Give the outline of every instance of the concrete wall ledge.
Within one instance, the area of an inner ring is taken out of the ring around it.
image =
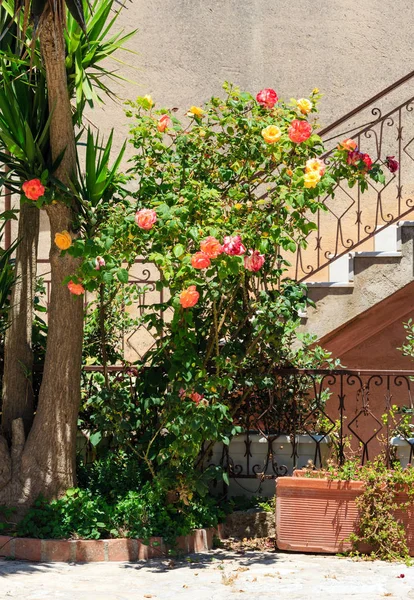
[[[0,535],[0,557],[5,557],[17,560],[25,560],[33,562],[63,562],[80,563],[116,561],[121,562],[132,562],[154,558],[163,558],[168,556],[169,549],[162,537],[151,537],[147,546],[139,539],[124,538],[100,540],[71,540],[20,538]],[[177,538],[176,549],[186,554],[207,552],[213,548],[213,536],[221,537],[221,525],[217,528],[197,529],[191,534]]]

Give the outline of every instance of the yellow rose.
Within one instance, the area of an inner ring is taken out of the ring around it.
[[[240,203],[236,203],[234,206],[235,209],[238,210],[242,209],[243,205]]]
[[[312,102],[308,99],[304,98],[302,98],[297,101],[297,107],[298,107],[302,114],[307,114],[311,111],[313,106]]]
[[[149,104],[150,108],[154,105],[154,102],[151,96],[151,95],[146,94],[148,95],[146,95],[145,94],[144,99],[147,100],[148,104]]]
[[[72,244],[72,239],[70,234],[68,231],[64,230],[64,231],[55,234],[55,236],[54,241],[57,247],[61,250],[67,250]]]
[[[320,174],[316,171],[312,171],[307,173],[306,173],[304,177],[304,184],[305,188],[315,188],[321,178]]]
[[[195,106],[191,106],[188,113],[189,116],[197,116],[199,117],[203,115],[204,114],[204,110],[202,108]]]
[[[277,142],[280,140],[282,133],[280,129],[280,128],[275,125],[271,125],[263,129],[261,133],[264,139],[267,143],[272,144]]]

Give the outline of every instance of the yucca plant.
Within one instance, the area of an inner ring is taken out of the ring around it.
[[[27,411],[25,392],[11,399],[3,394],[2,428],[8,444],[0,436],[0,504],[29,506],[40,493],[46,497],[57,497],[75,484],[75,454],[76,426],[80,397],[80,373],[82,356],[83,306],[82,298],[73,298],[64,282],[78,270],[79,258],[59,252],[54,242],[56,234],[65,231],[75,240],[78,231],[80,203],[76,190],[77,155],[74,126],[78,123],[85,102],[94,103],[100,94],[109,92],[101,78],[106,73],[101,61],[121,46],[128,36],[116,36],[108,39],[108,33],[113,21],[105,22],[115,0],[94,1],[91,8],[95,13],[89,12],[88,3],[76,0],[3,0],[3,5],[18,28],[17,38],[24,47],[19,49],[18,57],[36,65],[37,56],[42,56],[39,68],[45,76],[48,108],[47,130],[51,161],[56,167],[53,177],[67,190],[72,190],[72,194],[59,195],[59,187],[54,186],[54,201],[45,202],[44,207],[49,218],[51,239],[50,263],[51,267],[51,289],[48,316],[48,340],[42,381],[36,414],[33,420],[33,410]],[[15,172],[20,166],[20,143],[13,145],[9,138],[11,118],[7,117],[0,124],[3,134],[0,138],[4,150],[6,143],[15,153]],[[105,186],[99,178],[98,172],[110,176],[107,166],[107,160],[103,154],[95,163],[97,167],[93,193],[95,199],[105,192]],[[17,120],[18,139],[27,144],[29,137],[20,127],[20,115],[13,115]],[[13,477],[6,475],[11,472],[11,452],[16,457],[17,447],[21,460],[13,461]],[[31,131],[34,142],[42,143],[45,139]],[[27,368],[20,378],[27,387]],[[70,103],[74,95],[76,99],[75,109]],[[9,76],[12,91],[15,79]],[[12,355],[15,364],[19,365],[19,359]]]

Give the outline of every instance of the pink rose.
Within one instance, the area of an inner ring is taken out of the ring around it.
[[[197,252],[192,256],[191,263],[192,266],[197,269],[203,269],[208,268],[211,264],[210,258],[209,257],[206,253],[202,252]]]
[[[242,244],[240,235],[234,236],[224,236],[223,250],[226,254],[234,256],[238,256],[244,254],[246,250],[245,246]]]
[[[100,268],[105,266],[106,264],[105,260],[103,257],[99,256],[95,258],[95,270],[100,270]]]
[[[274,107],[278,100],[278,96],[274,90],[269,88],[265,88],[258,93],[256,97],[257,102],[262,106],[270,109]]]
[[[263,265],[265,261],[265,256],[261,254],[256,250],[249,250],[251,256],[244,256],[244,265],[246,269],[252,272],[256,272],[260,270]]]
[[[307,140],[311,136],[312,130],[312,126],[305,120],[294,119],[291,123],[288,130],[288,134],[291,141],[295,143],[301,143]]]
[[[151,209],[142,209],[137,211],[135,217],[135,221],[138,226],[142,229],[146,230],[150,230],[153,226],[157,220],[157,216],[155,210]]]

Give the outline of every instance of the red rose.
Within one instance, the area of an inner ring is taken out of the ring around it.
[[[288,130],[288,134],[291,141],[298,144],[303,142],[307,140],[311,136],[312,130],[312,126],[307,121],[296,119],[292,121]]]
[[[43,196],[45,191],[45,187],[41,183],[40,179],[34,179],[27,181],[22,185],[22,189],[26,197],[27,198],[35,201],[39,198]]]
[[[364,153],[366,154],[361,154],[361,160],[365,163],[366,167],[366,171],[370,171],[371,168],[373,163],[371,158],[368,154]]]
[[[347,164],[356,166],[361,159],[361,155],[362,156],[360,152],[356,150],[355,150],[348,152],[347,160]]]
[[[274,90],[269,88],[265,88],[258,93],[256,97],[257,102],[262,106],[270,109],[274,107],[278,100],[278,96]]]
[[[386,159],[385,164],[392,174],[393,173],[397,172],[399,168],[399,163],[395,158],[394,156],[387,156]]]

